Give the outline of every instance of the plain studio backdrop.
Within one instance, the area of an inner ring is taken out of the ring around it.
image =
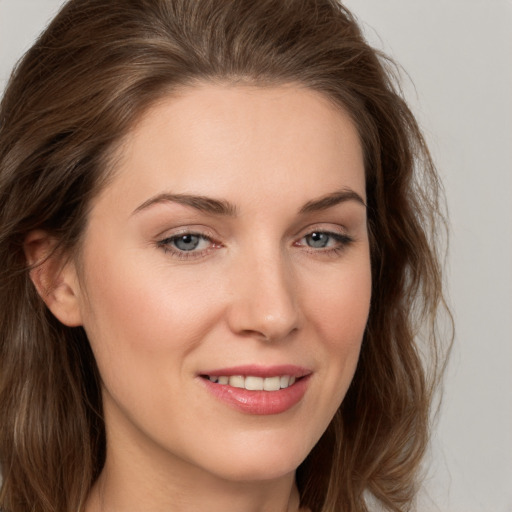
[[[385,51],[402,65],[404,91],[423,128],[444,181],[449,207],[451,234],[447,271],[448,292],[456,323],[456,339],[445,385],[446,389],[430,457],[430,466],[419,508],[420,512],[512,512],[512,141],[512,0],[348,0],[346,4],[362,22],[367,37],[373,45]],[[0,0],[0,93],[4,88],[12,67],[57,10],[62,0]]]

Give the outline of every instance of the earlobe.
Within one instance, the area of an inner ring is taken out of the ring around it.
[[[45,231],[37,230],[29,233],[26,237],[24,243],[25,257],[30,268],[29,275],[39,295],[56,318],[65,325],[73,328],[82,324],[79,296],[80,290],[75,267],[72,261],[68,261],[62,254],[55,250],[57,245],[57,240]]]

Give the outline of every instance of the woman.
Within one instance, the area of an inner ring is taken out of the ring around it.
[[[427,444],[430,400],[439,375],[435,318],[442,299],[440,268],[431,237],[439,219],[437,178],[427,148],[410,111],[395,90],[384,61],[365,42],[351,14],[334,0],[119,0],[73,0],[68,2],[18,66],[3,97],[0,116],[1,373],[0,378],[1,456],[3,479],[0,505],[4,511],[218,510],[367,511],[373,501],[392,511],[409,510],[416,491],[418,467]],[[426,345],[419,347],[417,333],[426,323]]]

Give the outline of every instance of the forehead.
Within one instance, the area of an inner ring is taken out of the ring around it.
[[[357,130],[348,114],[322,94],[294,84],[268,87],[241,85],[202,84],[182,89],[163,98],[151,107],[127,135],[120,147],[115,170],[115,177],[110,186],[123,191],[123,195],[149,196],[163,191],[225,196],[246,190],[250,195],[275,193],[295,187],[307,202],[307,195],[318,195],[348,186],[364,196],[365,188],[362,150]]]

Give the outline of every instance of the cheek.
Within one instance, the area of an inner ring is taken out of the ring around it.
[[[215,299],[204,292],[204,281],[195,273],[177,273],[163,263],[156,263],[150,258],[138,258],[133,252],[127,257],[121,255],[115,258],[97,257],[88,261],[101,264],[99,272],[89,271],[87,275],[88,304],[85,328],[98,366],[105,394],[105,414],[115,414],[118,409],[122,411],[121,418],[130,418],[134,423],[143,425],[146,418],[152,418],[159,428],[172,422],[172,412],[183,407],[181,395],[170,391],[178,388],[182,389],[182,383],[188,381],[191,373],[191,359],[187,356],[196,349],[214,327],[219,314],[215,309]],[[125,424],[118,419],[110,419],[112,425]]]
[[[371,273],[369,257],[364,253],[352,264],[341,265],[338,271],[317,282],[316,293],[306,292],[302,293],[309,304],[305,308],[317,328],[323,333],[322,338],[332,345],[333,350],[342,350],[346,344],[348,349],[354,345],[358,346],[361,342],[368,318],[371,296]]]
[[[341,402],[354,374],[359,357],[360,350],[369,314],[371,295],[371,274],[369,258],[363,253],[357,263],[343,268],[337,275],[325,281],[324,286],[320,287],[322,293],[308,294],[308,305],[305,309],[308,313],[309,324],[314,330],[315,334],[322,342],[321,346],[323,356],[329,361],[326,377],[332,387],[335,398],[333,402]]]
[[[216,321],[215,300],[211,295],[204,293],[205,282],[192,272],[187,274],[174,272],[164,263],[141,257],[134,251],[111,257],[114,253],[105,250],[102,254],[96,253],[88,259],[89,266],[86,270],[87,301],[85,305],[84,325],[103,377],[105,372],[135,372],[142,377],[144,369],[163,365],[179,359],[180,354],[192,349],[204,336]],[[174,358],[161,358],[166,354],[172,354]],[[144,360],[152,364],[144,366]]]

